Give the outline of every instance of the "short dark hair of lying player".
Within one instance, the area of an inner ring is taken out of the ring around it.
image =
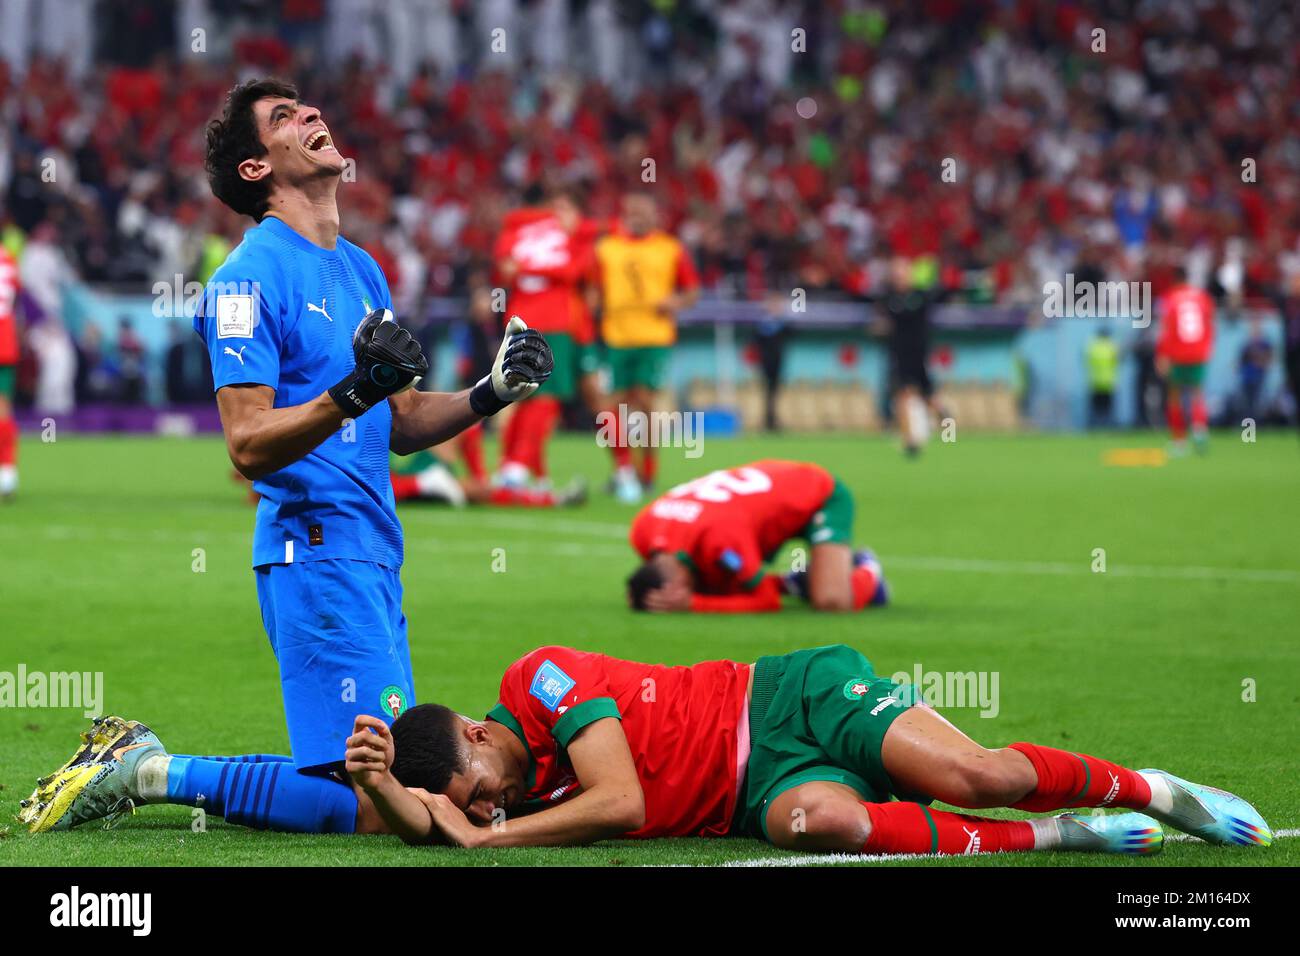
[[[684,667],[644,664],[552,645],[533,651],[509,666],[501,682],[499,701],[481,722],[431,703],[407,710],[388,728],[380,719],[359,716],[346,750],[346,768],[392,830],[410,844],[446,843],[468,847],[574,845],[614,837],[755,836],[782,847],[812,850],[947,854],[1050,849],[1150,854],[1163,846],[1160,821],[1217,844],[1267,845],[1273,837],[1262,817],[1242,799],[1154,770],[1135,771],[1100,758],[1027,743],[990,750],[973,741],[902,686],[876,676],[868,659],[845,645],[815,648],[747,663],[717,660]],[[1010,807],[1036,813],[1068,807],[1110,807],[1142,812],[997,820],[932,809],[931,799],[967,808]]]
[[[674,488],[650,503],[634,518],[629,540],[645,561],[627,580],[628,602],[636,610],[718,612],[779,611],[783,595],[797,595],[819,611],[846,611],[887,604],[888,591],[878,559],[868,548],[854,551],[851,545],[855,507],[852,495],[845,484],[817,464],[777,460],[763,460],[714,472]],[[768,573],[764,567],[788,541],[801,538],[807,542],[807,552],[797,566],[783,576]]]

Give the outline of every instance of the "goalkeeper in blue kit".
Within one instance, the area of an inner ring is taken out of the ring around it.
[[[201,757],[169,754],[145,725],[112,717],[97,721],[67,764],[44,779],[23,806],[20,818],[34,831],[62,829],[151,802],[189,804],[243,825],[301,832],[378,832],[383,825],[370,803],[340,772],[357,713],[381,714],[390,722],[415,703],[400,576],[404,542],[389,479],[389,450],[405,455],[439,443],[538,389],[554,364],[545,340],[512,317],[490,373],[470,389],[455,393],[418,392],[412,388],[429,369],[419,345],[395,319],[387,281],[372,257],[340,235],[335,195],[346,164],[318,110],[301,102],[294,86],[271,79],[242,83],[229,93],[222,116],[208,125],[206,165],[212,192],[227,205],[257,222],[213,276],[193,320],[210,353],[216,396],[230,458],[260,496],[251,559],[264,626],[278,663],[292,755]]]

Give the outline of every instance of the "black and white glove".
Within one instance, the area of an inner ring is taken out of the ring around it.
[[[387,309],[376,309],[368,314],[357,327],[352,341],[356,365],[351,374],[329,389],[329,395],[348,417],[356,418],[384,399],[414,386],[430,369],[420,346],[407,330],[398,325],[392,312]]]
[[[490,373],[477,383],[470,393],[470,404],[475,413],[484,416],[494,415],[508,404],[526,398],[539,388],[551,375],[554,365],[551,349],[539,332],[528,328],[520,317],[512,316],[507,325],[504,338]]]

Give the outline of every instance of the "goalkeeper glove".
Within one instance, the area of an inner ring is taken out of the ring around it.
[[[512,316],[506,328],[505,335],[490,373],[476,384],[470,394],[470,406],[477,415],[491,416],[509,404],[528,397],[548,379],[554,367],[554,360],[550,347],[540,333],[527,327],[520,317]]]
[[[329,389],[329,395],[348,417],[358,417],[379,402],[414,386],[428,372],[429,366],[420,346],[407,330],[398,325],[391,311],[387,309],[376,309],[368,314],[357,327],[353,337],[353,347],[356,365],[351,374]]]

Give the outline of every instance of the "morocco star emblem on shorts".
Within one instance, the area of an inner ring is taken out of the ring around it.
[[[848,681],[843,688],[843,693],[846,699],[851,700],[859,700],[865,697],[869,692],[869,683],[863,679],[856,678]]]
[[[380,699],[381,706],[385,713],[395,719],[406,709],[406,699],[403,690],[395,685],[390,685],[381,692]]]

